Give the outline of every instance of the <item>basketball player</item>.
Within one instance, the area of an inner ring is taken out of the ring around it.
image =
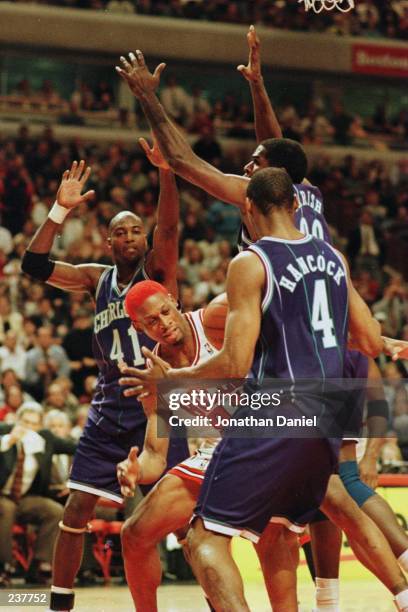
[[[259,234],[267,237],[233,260],[228,271],[227,288],[229,307],[224,345],[220,353],[202,365],[174,370],[149,351],[145,351],[155,365],[146,371],[130,369],[143,383],[161,376],[195,378],[244,377],[250,369],[252,378],[260,379],[264,377],[300,378],[342,377],[347,328],[344,324],[349,300],[349,330],[357,341],[359,350],[374,356],[383,346],[378,327],[367,307],[352,287],[343,259],[326,243],[300,233],[293,224],[293,186],[285,171],[271,168],[258,171],[251,180],[246,205],[247,213]],[[256,542],[271,519],[296,528],[307,522],[321,502],[338,452],[335,442],[325,439],[261,439],[249,441],[227,437],[217,447],[202,488],[190,539],[193,566],[196,574],[216,609],[247,610],[241,579],[228,550],[231,535],[243,535]],[[369,551],[381,564],[385,562],[386,582],[403,610],[408,594],[405,581],[385,540],[379,549],[375,546]],[[322,272],[313,264],[308,271],[297,269],[292,283],[285,274],[307,256],[312,261],[321,255]],[[281,406],[286,414],[300,414],[301,407],[298,400]],[[240,483],[244,473],[246,477],[247,494],[242,497]],[[313,408],[313,399],[302,395],[303,404]],[[296,594],[292,592],[292,606],[284,611],[297,609]],[[300,343],[305,350],[300,354],[297,348]],[[242,408],[238,416],[246,416]],[[333,307],[329,314],[328,302]]]
[[[161,565],[156,545],[168,534],[177,531],[183,537],[187,530],[210,459],[218,442],[217,438],[209,438],[204,441],[195,454],[170,470],[138,506],[132,516],[126,522],[122,530],[122,542],[127,580],[132,594],[136,609],[153,611],[157,609],[157,590],[161,580]],[[175,367],[203,362],[217,351],[211,343],[212,336],[208,337],[203,326],[207,312],[203,309],[182,315],[177,309],[175,301],[162,285],[146,280],[132,288],[125,299],[126,309],[135,326],[158,343],[153,351]],[[166,463],[168,439],[157,436],[159,426],[164,432],[168,427],[162,411],[157,412],[157,401],[155,397],[142,401],[148,420],[144,450],[138,459],[136,448],[132,449],[127,460],[118,465],[118,477],[124,493],[134,489],[137,483],[148,484],[157,480],[160,476]],[[285,606],[288,589],[288,579],[292,580],[290,573],[283,571],[284,562],[291,564],[283,539],[278,539],[273,551],[278,559],[269,572],[274,605]],[[224,333],[225,317],[217,314],[218,337]],[[208,305],[208,311],[220,300],[218,296]],[[265,546],[257,546],[257,553],[262,556]],[[127,382],[125,377],[121,382]]]
[[[375,522],[387,538],[393,551],[404,570],[408,572],[408,539],[387,502],[361,481],[356,458],[356,440],[349,440],[343,442],[339,459],[340,463],[339,474],[347,491],[356,502]],[[338,597],[338,573],[341,544],[341,533],[335,526],[319,520],[311,525],[312,543],[316,567],[316,612],[326,610],[331,611],[335,610]],[[249,50],[249,58],[247,66],[242,65],[237,68],[249,82],[253,101],[257,142],[272,136],[281,137],[281,130],[265,87],[261,73],[260,42],[252,25],[247,35]],[[306,234],[310,233],[331,243],[331,238],[329,234],[323,212],[322,198],[320,192],[313,194],[314,187],[303,180],[302,185],[295,187],[299,202],[316,203],[311,207],[301,206],[298,213],[307,215],[297,219],[297,227]],[[371,382],[382,377],[373,359],[369,362],[366,357],[356,351],[350,351],[347,356],[344,376],[362,380],[368,377]],[[388,407],[377,384],[377,399],[370,399],[370,395],[373,391],[371,384],[368,389],[367,418],[368,423],[375,421],[377,426],[380,419],[383,431],[385,431]],[[363,459],[372,465],[378,451],[378,431],[370,434],[367,452]],[[355,415],[360,422],[354,424],[357,432],[362,422],[364,395],[356,400]],[[245,171],[250,177],[259,162],[255,151],[252,165],[248,164]],[[247,245],[251,243],[243,225],[241,236],[242,245]],[[326,518],[320,512],[320,519]],[[283,157],[280,162],[285,166]]]
[[[87,423],[76,453],[68,485],[71,491],[60,526],[61,530],[55,548],[51,605],[51,610],[71,610],[74,605],[73,583],[81,561],[83,546],[83,535],[100,496],[121,503],[122,498],[116,476],[116,464],[125,458],[133,445],[143,446],[146,419],[141,405],[123,396],[118,381],[120,374],[119,366],[123,361],[141,366],[145,363],[139,347],[145,344],[152,346],[151,339],[136,332],[124,310],[123,303],[128,290],[137,283],[149,277],[160,279],[166,287],[176,295],[176,274],[178,245],[177,232],[179,203],[175,180],[172,171],[160,169],[160,192],[157,221],[152,250],[147,253],[147,239],[142,220],[130,211],[120,212],[110,221],[108,239],[114,266],[91,264],[74,265],[50,260],[49,255],[54,239],[69,211],[90,200],[94,194],[92,190],[80,195],[91,172],[82,161],[73,163],[71,169],[64,173],[54,206],[28,246],[22,265],[23,271],[35,278],[63,290],[88,292],[95,301],[93,350],[99,369],[99,375]],[[174,441],[175,449],[174,465],[184,458],[188,452],[184,441]]]

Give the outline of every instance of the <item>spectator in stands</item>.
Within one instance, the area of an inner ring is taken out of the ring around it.
[[[43,581],[41,574],[41,563],[51,563],[54,542],[58,529],[58,523],[62,518],[63,510],[60,505],[47,497],[50,479],[53,454],[74,454],[76,445],[72,442],[60,439],[42,428],[43,411],[40,405],[33,403],[26,403],[17,412],[17,421],[15,425],[0,425],[0,559],[0,579],[3,586],[10,586],[8,569],[12,560],[12,526],[17,521],[22,523],[31,522],[39,526],[35,543],[34,558],[25,579],[29,582],[37,584]]]
[[[345,111],[343,106],[340,102],[336,102],[333,106],[333,113],[330,121],[334,129],[334,139],[335,143],[344,146],[348,146],[352,143],[351,132],[351,127],[353,123],[353,118]]]
[[[11,330],[15,332],[18,337],[21,333],[23,322],[23,316],[18,312],[11,307],[10,299],[5,295],[0,295],[0,342],[4,342],[7,331]]]
[[[194,152],[200,157],[213,165],[219,167],[221,162],[222,154],[222,150],[220,145],[216,138],[215,139],[213,128],[210,126],[203,126],[201,129],[200,138],[194,143],[193,148]]]
[[[357,228],[350,233],[348,245],[348,254],[352,265],[361,269],[365,269],[377,271],[380,264],[384,264],[385,256],[382,235],[378,229],[374,226],[374,220],[370,211],[365,208],[361,213],[360,222]]]
[[[215,240],[227,239],[232,244],[236,244],[238,232],[240,225],[240,214],[238,208],[232,206],[218,200],[214,200],[209,206],[206,217],[206,223],[213,231],[213,235]]]
[[[52,460],[52,465],[49,490],[49,496],[60,503],[64,504],[69,493],[67,486],[70,468],[72,463],[72,454],[54,454]],[[72,424],[70,419],[66,413],[58,409],[54,409],[47,413],[44,418],[44,428],[49,430],[54,435],[68,441],[73,441],[71,435]]]
[[[167,78],[166,85],[161,89],[160,98],[163,106],[172,119],[181,125],[186,126],[189,124],[192,116],[192,107],[191,98],[187,93],[183,87],[178,84],[175,76],[172,75]]]
[[[48,387],[43,405],[44,411],[46,415],[50,412],[57,410],[63,412],[69,417],[73,423],[75,419],[76,407],[74,407],[67,401],[66,394],[62,385],[57,382],[52,382]]]
[[[63,375],[68,376],[70,372],[69,361],[64,349],[55,342],[52,328],[43,326],[38,329],[37,334],[37,345],[27,353],[26,372],[26,383],[29,390],[37,400],[43,400],[45,390],[55,377]]]
[[[75,440],[79,440],[82,434],[87,421],[89,409],[89,405],[80,405],[76,413],[75,423],[70,433],[71,437]]]
[[[407,318],[407,288],[403,281],[401,275],[395,275],[389,282],[385,288],[382,299],[373,304],[372,309],[374,313],[381,312],[385,313],[386,319],[384,323],[384,335],[392,337],[398,337],[402,330],[404,324]]]
[[[5,369],[12,368],[16,373],[20,380],[24,380],[26,360],[26,352],[22,345],[18,341],[17,333],[13,330],[9,329],[5,334],[4,345],[0,347],[0,371],[4,371]]]
[[[80,308],[75,314],[72,328],[65,337],[63,342],[63,346],[70,361],[71,377],[73,384],[73,391],[76,396],[82,395],[84,389],[83,386],[85,378],[97,372],[96,365],[92,350],[92,339],[93,333],[92,318],[88,310],[84,308]]]
[[[130,0],[109,0],[106,6],[106,9],[108,12],[122,14],[132,14],[135,12],[135,8]]]
[[[4,405],[0,409],[0,421],[4,421],[8,423],[14,423],[16,419],[16,414],[18,410],[22,405],[24,401],[24,396],[20,385],[12,385],[6,389],[5,394],[5,401]]]

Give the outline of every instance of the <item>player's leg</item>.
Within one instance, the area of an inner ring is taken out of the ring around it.
[[[392,509],[384,498],[377,494],[373,494],[361,507],[364,512],[373,520],[383,533],[388,541],[394,554],[404,571],[408,573],[408,537],[405,531],[398,521]]]
[[[297,565],[292,555],[291,549],[294,541],[298,551],[298,542],[297,535],[281,525],[270,523],[264,531],[259,541],[255,546],[261,566],[270,601],[274,612],[289,612],[297,610],[296,582],[296,573]]]
[[[352,548],[360,562],[379,578],[382,583],[395,595],[407,589],[407,583],[384,536],[372,520],[359,509],[357,505],[347,493],[338,476],[334,474],[330,479],[325,499],[321,506],[321,510],[339,527],[345,532]]]
[[[237,566],[231,555],[230,546],[230,537],[222,534],[209,531],[205,528],[201,519],[197,517],[187,535],[189,554],[194,572],[201,585],[211,601],[216,610],[228,610],[228,612],[249,612],[249,608],[245,600],[242,580]]]
[[[326,516],[320,513],[316,520],[309,524],[313,557],[316,574],[315,582],[316,584],[316,601],[315,608],[316,612],[337,612],[339,609],[339,574],[340,556],[342,540],[342,532],[338,527],[328,520]]]
[[[349,494],[364,512],[373,520],[383,533],[388,541],[394,554],[397,558],[402,568],[408,573],[408,537],[405,531],[399,523],[392,509],[386,501],[371,488],[361,481],[356,458],[356,447],[355,444],[342,449],[342,456],[344,460],[340,463],[339,474],[346,489]]]
[[[152,612],[157,609],[157,602],[156,593],[161,581],[162,570],[157,545],[166,535],[181,528],[186,525],[191,517],[196,503],[199,487],[193,483],[191,487],[187,482],[171,473],[162,478],[137,507],[132,515],[124,524],[121,535],[126,577],[137,610]]]
[[[69,610],[73,608],[74,598],[73,584],[80,566],[83,552],[84,536],[88,522],[92,517],[99,496],[78,490],[73,490],[70,495],[66,504],[62,521],[55,545],[53,563],[53,574],[51,594],[51,610]]]

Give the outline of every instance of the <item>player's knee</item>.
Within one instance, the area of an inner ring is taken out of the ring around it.
[[[361,481],[359,474],[357,462],[353,461],[341,462],[338,471],[344,486],[349,494],[359,507],[362,507],[365,502],[375,494],[374,490]]]
[[[189,531],[187,535],[185,546],[188,552],[189,557],[193,562],[199,562],[201,566],[211,565],[216,551],[213,542],[213,538],[211,533],[202,528],[200,521],[195,521]]]
[[[155,546],[159,540],[155,534],[158,531],[155,532],[150,529],[146,529],[143,525],[143,522],[137,517],[131,517],[126,520],[121,529],[121,539],[124,552],[133,551],[137,553],[138,550],[145,549],[146,547]]]
[[[92,495],[78,491],[75,491],[70,494],[65,507],[63,518],[64,525],[68,527],[77,528],[85,527],[87,523],[91,518],[98,498]]]

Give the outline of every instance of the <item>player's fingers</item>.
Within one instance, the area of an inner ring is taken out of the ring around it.
[[[74,178],[79,181],[81,178],[81,176],[85,166],[85,162],[84,160],[80,160],[80,162],[76,169],[75,173]]]
[[[62,180],[67,180],[69,177],[70,172],[69,170],[65,170],[62,176]]]
[[[148,158],[150,157],[151,151],[150,147],[147,141],[143,138],[139,138],[138,140],[139,144]]]
[[[130,52],[129,55],[130,62],[134,68],[137,64],[137,60],[135,54],[132,52]]]
[[[75,160],[72,164],[71,168],[69,172],[69,177],[70,179],[74,178],[75,174],[78,164],[77,160],[76,162]]]
[[[164,63],[160,63],[156,68],[153,75],[156,78],[160,78],[161,75],[163,71],[166,67],[166,64]]]
[[[138,65],[142,67],[145,66],[145,60],[143,54],[140,50],[136,50],[136,57]]]
[[[128,81],[127,74],[121,67],[117,66],[115,66],[115,69],[118,74],[125,80]]]
[[[120,56],[120,61],[125,71],[126,72],[127,72],[131,71],[132,67],[124,56]]]
[[[123,395],[126,397],[134,397],[138,398],[141,393],[140,386],[136,386],[138,387],[130,387],[125,390],[124,389]]]
[[[83,174],[83,175],[80,182],[83,186],[87,181],[88,180],[91,173],[91,167],[88,166]]]
[[[135,461],[137,458],[139,450],[139,446],[135,446],[130,449],[128,457],[129,461]]]

